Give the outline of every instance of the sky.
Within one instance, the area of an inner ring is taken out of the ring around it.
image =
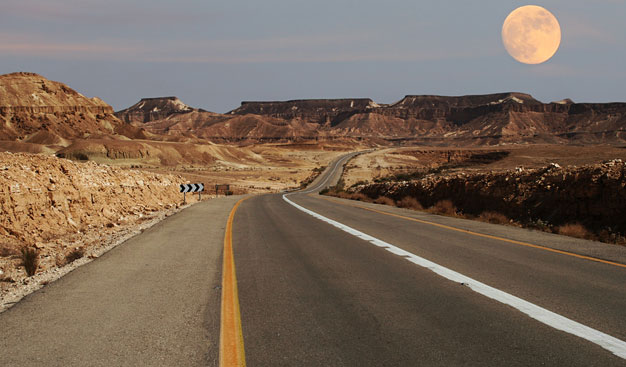
[[[131,106],[144,97],[177,96],[188,105],[216,112],[226,112],[236,108],[245,100],[282,100],[316,98],[370,98],[380,103],[392,103],[410,94],[464,95],[515,91],[529,93],[544,103],[569,98],[577,102],[626,102],[626,0],[549,0],[538,2],[495,0],[468,1],[372,0],[106,0],[1,0],[0,5],[0,74],[21,71],[36,72],[49,79],[62,82],[89,97],[98,96],[118,110]],[[507,54],[501,39],[502,24],[509,13],[518,7],[529,4],[542,6],[557,16],[564,36],[559,49],[551,60],[541,65],[522,65]]]

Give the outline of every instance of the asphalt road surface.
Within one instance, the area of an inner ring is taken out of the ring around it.
[[[240,323],[246,362],[251,366],[626,366],[626,249],[544,233],[320,196],[317,191],[337,181],[348,155],[333,163],[307,190],[297,193],[254,196],[242,202],[233,216],[232,245],[236,270],[233,309]],[[217,365],[220,351],[220,299],[222,288],[222,255],[227,218],[238,197],[208,201],[185,210],[28,297],[0,316],[0,366],[110,366],[114,365],[187,366]]]
[[[625,366],[626,359],[626,268],[618,266],[624,257],[624,248],[613,247],[603,252],[604,258],[617,259],[607,264],[573,256],[587,251],[598,252],[596,244],[533,231],[474,222],[370,204],[323,198],[315,193],[338,178],[336,172],[327,172],[302,194],[259,196],[243,202],[235,217],[234,247],[246,358],[251,366],[557,366]],[[376,245],[312,216],[295,207],[287,200],[347,227],[374,237],[393,247]],[[471,280],[455,282],[413,262],[412,255],[429,260],[444,268],[467,276]],[[515,296],[512,306],[474,291],[474,281],[487,286],[486,294]],[[550,252],[551,247],[569,250],[574,245],[578,250],[577,254]],[[574,324],[575,334],[561,330],[570,321]],[[529,307],[530,316],[514,307]],[[597,344],[583,337],[600,339]],[[548,250],[527,245],[547,246]],[[613,351],[605,349],[615,343]]]
[[[219,344],[221,275],[224,229],[229,212],[238,198],[228,197],[199,203],[165,220],[100,257],[30,295],[8,310],[0,314],[0,366],[217,366]]]

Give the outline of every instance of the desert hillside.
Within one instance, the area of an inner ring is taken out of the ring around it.
[[[113,114],[113,110],[108,104],[97,98],[87,98],[64,84],[52,81],[33,73],[14,73],[0,76],[0,140],[19,140],[26,143],[57,145],[64,145],[64,139],[102,134],[114,134],[114,130],[122,124]]]
[[[34,249],[39,253],[40,263],[39,271],[65,265],[70,254],[77,251],[85,256],[105,244],[107,237],[124,229],[135,226],[166,211],[174,209],[183,201],[177,185],[186,181],[175,175],[167,175],[116,168],[91,162],[81,163],[44,155],[0,153],[0,253],[0,285],[15,282],[25,277],[24,269],[20,265],[20,254],[23,249]]]

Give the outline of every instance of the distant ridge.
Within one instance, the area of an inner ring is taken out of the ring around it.
[[[243,101],[241,106],[223,115],[188,106],[175,96],[143,98],[131,107],[115,113],[109,105],[97,98],[87,98],[62,83],[51,81],[35,73],[13,73],[0,76],[0,139],[6,147],[20,146],[24,151],[45,148],[56,151],[71,144],[95,146],[97,138],[107,140],[106,149],[98,148],[108,156],[154,156],[139,148],[129,153],[114,150],[129,140],[185,142],[191,141],[232,142],[279,142],[299,140],[322,140],[345,139],[369,140],[378,144],[479,145],[534,143],[626,144],[626,103],[576,103],[568,99],[550,103],[542,103],[528,94],[515,92],[460,96],[408,95],[394,104],[379,104],[368,98],[302,99],[283,101]],[[90,142],[77,142],[79,138]]]
[[[485,145],[504,143],[626,143],[626,103],[575,103],[569,99],[550,103],[542,103],[529,94],[517,92],[505,92],[491,94],[458,96],[408,95],[394,104],[379,104],[368,98],[314,99],[301,99],[282,101],[243,101],[241,106],[225,114],[205,113],[190,113],[186,110],[172,110],[169,115],[160,108],[158,112],[139,115],[135,120],[145,121],[145,128],[156,134],[184,134],[216,141],[239,141],[243,140],[274,141],[300,139],[334,139],[341,138],[380,139],[395,143],[414,142],[426,144]],[[163,104],[163,99],[145,99],[143,110],[153,102]]]

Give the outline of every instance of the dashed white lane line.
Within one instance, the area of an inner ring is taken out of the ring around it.
[[[364,233],[305,208],[293,202],[283,195],[283,199],[288,203],[298,209],[341,230],[373,244],[401,257],[417,265],[430,270],[439,275],[454,282],[464,284],[474,291],[487,297],[510,306],[539,321],[558,330],[566,332],[596,344],[621,358],[626,359],[626,342],[572,320],[505,292],[492,287],[459,273],[411,253],[386,242]]]

